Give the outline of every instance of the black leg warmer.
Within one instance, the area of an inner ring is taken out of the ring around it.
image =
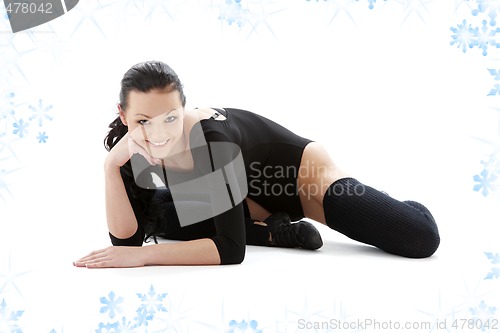
[[[413,201],[398,201],[383,193],[363,184],[352,178],[342,178],[331,184],[324,196],[323,205],[327,226],[355,240],[375,246],[389,253],[412,258],[423,258],[431,256],[439,247],[440,239],[437,226],[430,212],[425,206]]]

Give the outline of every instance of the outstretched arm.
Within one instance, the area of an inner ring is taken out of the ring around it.
[[[197,239],[199,240],[188,241],[171,244],[158,244],[141,247],[111,246],[100,250],[95,251],[75,262],[74,265],[78,267],[97,268],[108,268],[137,267],[151,265],[216,265],[220,264],[220,260],[217,248],[211,239]]]
[[[136,267],[148,265],[205,265],[238,264],[243,261],[245,254],[245,234],[242,202],[231,209],[213,218],[217,231],[217,235],[211,239],[206,238],[170,244],[158,244],[141,247],[119,246],[113,246],[95,251],[75,262],[74,266],[93,268],[118,267]]]

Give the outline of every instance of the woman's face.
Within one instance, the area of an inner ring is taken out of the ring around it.
[[[167,92],[164,90],[153,90],[147,93],[135,91],[129,92],[127,110],[119,112],[123,123],[128,127],[129,133],[136,143],[145,149],[153,158],[163,158],[181,151],[183,143],[184,121],[184,111],[179,92],[175,90]]]

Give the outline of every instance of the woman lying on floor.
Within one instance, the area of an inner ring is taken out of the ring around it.
[[[104,144],[109,151],[105,164],[105,189],[107,224],[113,246],[93,252],[75,262],[75,266],[92,268],[109,267],[132,267],[148,265],[209,265],[242,263],[245,255],[245,245],[293,247],[315,250],[323,245],[317,229],[310,223],[300,220],[305,217],[319,222],[355,240],[375,246],[388,253],[411,258],[430,257],[439,246],[440,238],[434,218],[426,207],[414,201],[400,201],[361,183],[337,168],[321,145],[297,135],[268,119],[252,112],[236,109],[205,109],[185,110],[186,99],[178,76],[168,65],[157,61],[138,63],[126,72],[121,82],[119,116],[113,123]],[[156,236],[186,242],[164,243],[141,247],[143,241]]]

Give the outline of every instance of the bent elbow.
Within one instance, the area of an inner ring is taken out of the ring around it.
[[[108,232],[111,242],[113,246],[135,246],[139,247],[143,245],[144,235],[144,234],[141,228],[138,228],[136,232],[131,236],[127,238],[119,238],[114,235],[110,232]]]

